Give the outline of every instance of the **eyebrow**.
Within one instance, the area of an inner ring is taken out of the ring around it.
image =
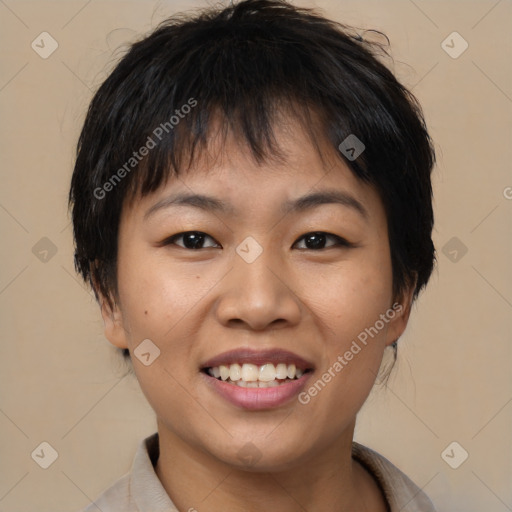
[[[301,212],[326,204],[338,204],[352,209],[367,221],[368,213],[363,204],[354,197],[346,192],[335,190],[323,190],[316,192],[307,194],[296,199],[289,200],[282,204],[281,211],[283,214]],[[224,214],[234,214],[235,210],[233,206],[226,202],[214,197],[201,194],[179,193],[167,197],[156,203],[148,209],[144,216],[145,221],[156,212],[174,206],[190,206],[207,211],[223,213]]]
[[[311,193],[295,199],[286,201],[283,205],[282,208],[283,213],[289,213],[300,212],[311,209],[324,204],[339,204],[352,209],[358,213],[366,220],[368,220],[369,214],[363,204],[354,197],[346,192],[335,190],[322,190],[322,191]]]
[[[226,202],[213,197],[200,194],[178,193],[167,197],[158,202],[148,209],[144,216],[145,220],[158,211],[173,206],[187,205],[207,211],[211,211],[223,213],[234,213],[234,208]]]

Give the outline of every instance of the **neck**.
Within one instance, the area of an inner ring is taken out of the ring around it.
[[[310,455],[292,467],[276,471],[262,470],[245,470],[225,462],[187,444],[158,422],[160,454],[155,469],[156,473],[168,495],[179,510],[219,512],[261,512],[275,509],[281,512],[295,512],[299,510],[314,510],[318,512],[367,512],[386,512],[385,501],[376,482],[351,456],[353,430],[355,423],[333,444],[316,454]]]

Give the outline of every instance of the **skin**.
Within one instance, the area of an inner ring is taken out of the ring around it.
[[[179,510],[254,512],[275,509],[283,512],[386,511],[385,500],[375,480],[350,456],[356,416],[373,386],[386,347],[400,337],[408,322],[413,288],[399,297],[392,296],[392,271],[385,210],[375,189],[359,181],[325,141],[321,141],[323,161],[303,131],[292,124],[276,127],[277,140],[287,156],[285,164],[271,159],[258,166],[244,148],[229,137],[221,152],[218,141],[212,141],[212,158],[199,160],[186,174],[174,177],[153,194],[136,200],[123,209],[119,235],[117,304],[112,311],[103,300],[102,307],[106,337],[118,348],[129,348],[132,353],[142,340],[150,338],[162,353],[149,367],[132,357],[135,373],[144,393],[156,413],[160,443],[160,456],[155,469],[164,487]],[[329,369],[365,328],[373,325],[397,300],[404,307],[306,406],[296,400],[274,409],[247,411],[232,405],[208,387],[199,371],[201,364],[219,353],[237,348],[286,348],[313,363],[315,369],[307,388]],[[323,204],[301,212],[282,214],[281,203],[321,189],[333,189],[348,193],[364,206],[366,218],[347,205]],[[231,204],[233,212],[213,212],[186,205],[158,209],[145,219],[145,214],[157,203],[177,191],[208,194]],[[202,249],[185,249],[183,237],[166,246],[161,242],[173,235],[191,230],[208,234]],[[263,253],[249,265],[234,250],[249,235],[261,245]],[[312,231],[338,235],[354,245],[336,245],[336,239],[328,237],[318,250],[302,237]],[[239,451],[249,442],[255,446],[260,458],[248,464],[238,457]]]

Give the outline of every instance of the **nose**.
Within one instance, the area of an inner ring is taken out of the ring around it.
[[[296,325],[300,321],[301,313],[301,303],[293,288],[293,283],[289,283],[289,274],[271,260],[270,251],[266,250],[252,263],[248,263],[236,254],[234,258],[234,266],[223,281],[216,307],[216,315],[219,322],[228,327],[257,330],[273,329]]]

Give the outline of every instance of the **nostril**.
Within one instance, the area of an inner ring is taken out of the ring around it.
[[[238,318],[232,318],[234,319],[230,319],[229,322],[231,324],[235,324],[233,325],[238,326],[245,323],[244,322],[244,321]]]
[[[283,324],[286,325],[287,323],[288,322],[284,319],[280,318],[279,319],[275,319],[275,320],[271,322],[270,326],[272,327],[279,326]]]

